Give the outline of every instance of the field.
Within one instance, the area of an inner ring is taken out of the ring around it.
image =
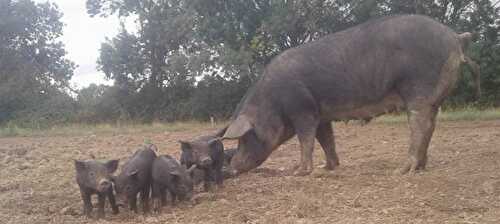
[[[485,121],[439,121],[430,148],[430,156],[427,170],[413,175],[401,175],[392,173],[405,159],[409,132],[405,122],[377,121],[367,125],[335,123],[335,133],[341,166],[333,172],[327,172],[317,167],[312,175],[304,177],[292,177],[290,169],[299,159],[299,147],[295,138],[283,145],[258,169],[225,182],[224,187],[208,193],[198,193],[193,203],[183,203],[174,208],[168,207],[160,214],[135,215],[123,209],[119,215],[113,216],[107,207],[107,218],[99,221],[84,218],[81,214],[82,203],[74,177],[73,159],[88,159],[91,153],[100,159],[120,158],[122,163],[139,146],[146,140],[156,144],[161,152],[179,157],[178,141],[214,131],[209,125],[190,125],[180,128],[112,128],[103,132],[83,131],[52,132],[0,138],[0,219],[2,223],[108,223],[341,223],[500,223],[500,120],[493,119]],[[317,143],[315,151],[315,166],[320,166],[324,163],[322,151]],[[235,142],[227,141],[226,147],[234,146]]]

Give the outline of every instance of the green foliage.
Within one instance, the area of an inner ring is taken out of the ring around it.
[[[73,73],[74,64],[65,59],[64,47],[58,39],[62,34],[61,15],[55,5],[48,3],[36,4],[29,0],[0,0],[0,124],[10,121],[22,126],[43,127],[72,120],[91,123],[110,121],[126,122],[135,121],[148,122],[192,119],[207,120],[211,117],[223,119],[228,117],[249,87],[256,81],[266,65],[280,52],[380,16],[400,14],[425,14],[449,26],[458,32],[475,32],[476,39],[466,50],[467,55],[480,65],[483,97],[476,103],[471,67],[464,66],[457,88],[446,103],[446,107],[455,107],[473,103],[476,107],[500,106],[500,84],[499,11],[498,4],[488,0],[297,0],[233,0],[229,1],[211,0],[87,0],[87,11],[90,16],[135,18],[137,32],[130,32],[122,25],[118,35],[101,44],[98,67],[108,78],[114,81],[113,87],[92,85],[79,91],[76,99],[69,96],[68,82]]]
[[[60,21],[61,15],[56,6],[50,3],[36,4],[29,0],[20,0],[16,1],[6,0],[0,0],[0,124],[15,119],[25,123],[46,123],[50,121],[62,122],[67,119],[73,106],[71,101],[66,93],[69,89],[68,82],[73,74],[74,64],[65,58],[66,53],[63,45],[58,39],[62,34],[63,25]]]
[[[53,125],[66,123],[72,120],[77,107],[73,99],[67,93],[56,90],[54,92],[50,92],[36,98],[34,102],[28,102],[31,106],[16,112],[13,118],[16,124],[22,127],[30,127],[45,128]]]
[[[126,114],[121,114],[120,107],[118,100],[120,98],[119,89],[116,87],[111,87],[103,85],[99,85],[91,84],[90,86],[79,91],[77,99],[78,111],[75,119],[80,122],[89,123],[97,123],[109,121],[111,117],[114,120],[127,120]]]

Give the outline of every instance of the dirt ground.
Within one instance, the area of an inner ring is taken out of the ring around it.
[[[213,131],[213,129],[180,132],[146,133],[139,135],[94,135],[63,137],[20,137],[0,139],[0,223],[167,223],[485,223],[500,223],[500,120],[495,121],[440,122],[432,140],[427,170],[413,175],[397,175],[392,172],[405,160],[409,132],[405,123],[375,123],[364,126],[339,123],[335,124],[337,145],[341,166],[333,172],[326,172],[317,167],[312,175],[305,177],[292,177],[290,169],[299,159],[299,146],[294,138],[274,152],[264,165],[254,171],[226,181],[224,187],[210,193],[198,193],[195,204],[183,203],[174,208],[168,207],[160,214],[146,215],[136,215],[122,209],[119,215],[112,215],[108,207],[105,220],[86,219],[81,215],[82,204],[75,180],[73,159],[88,159],[90,153],[101,159],[120,158],[122,163],[140,145],[147,139],[158,145],[160,152],[179,156],[178,139],[185,139]],[[323,151],[316,145],[314,161],[318,167],[324,164]],[[226,146],[233,146],[235,142],[225,142]]]

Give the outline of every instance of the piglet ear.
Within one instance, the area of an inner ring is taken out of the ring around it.
[[[177,141],[181,144],[181,150],[183,151],[190,150],[191,148],[191,144],[188,142],[181,140]]]
[[[85,162],[77,160],[74,160],[75,167],[77,172],[82,172],[86,170],[87,168]]]
[[[120,160],[111,160],[105,163],[105,167],[106,167],[109,173],[114,173],[118,167],[119,161]]]

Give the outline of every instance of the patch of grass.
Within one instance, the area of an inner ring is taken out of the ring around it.
[[[19,126],[9,123],[4,127],[1,127],[0,130],[0,137],[12,137],[17,136],[30,134],[28,132],[32,131],[31,130],[18,127]]]
[[[17,137],[46,136],[76,136],[81,135],[124,134],[147,133],[169,132],[173,132],[193,130],[207,128],[211,127],[210,123],[191,121],[185,122],[163,123],[141,124],[137,123],[115,124],[77,124],[57,125],[47,129],[25,128],[10,124],[0,128],[0,137]],[[221,127],[219,124],[217,127]]]
[[[184,121],[185,122],[143,124],[137,123],[107,124],[75,124],[59,125],[48,128],[24,128],[14,124],[9,123],[4,126],[0,127],[0,137],[14,137],[18,136],[22,137],[35,136],[67,136],[90,135],[115,134],[131,134],[185,131],[210,128],[211,124],[208,122]],[[481,110],[470,107],[457,109],[449,109],[445,111],[441,111],[438,116],[438,120],[443,121],[464,121],[491,120],[500,119],[500,108],[493,108]],[[399,123],[407,121],[406,113],[402,113],[396,115],[392,114],[379,117],[375,119],[375,122],[386,123]],[[218,124],[216,128],[220,128],[225,122]],[[145,139],[146,144],[149,140]]]
[[[468,121],[493,120],[500,119],[500,108],[492,108],[481,110],[475,108],[469,107],[465,107],[467,108],[451,109],[443,110],[439,112],[438,117],[438,121]],[[391,114],[382,116],[376,119],[376,122],[389,123],[394,123],[405,122],[407,121],[407,117],[406,113],[402,113],[397,115]]]

